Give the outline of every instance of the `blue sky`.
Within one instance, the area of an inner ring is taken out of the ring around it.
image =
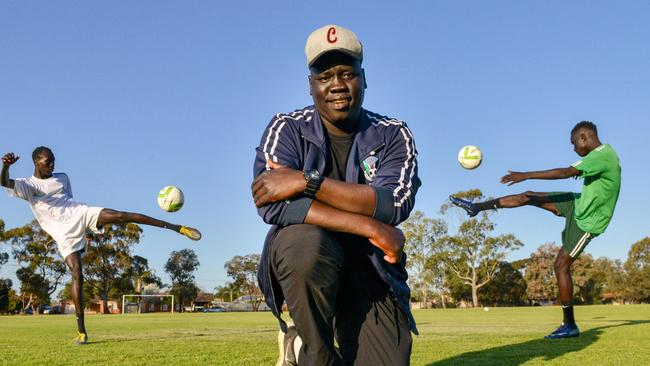
[[[535,170],[567,166],[579,159],[569,142],[569,131],[580,119],[596,122],[602,139],[618,151],[623,168],[623,184],[619,203],[608,231],[589,245],[588,254],[625,259],[631,244],[650,234],[645,211],[648,205],[645,185],[649,178],[645,156],[650,120],[650,48],[649,3],[645,1],[478,1],[352,2],[339,1],[321,2],[172,2],[31,2],[5,1],[0,3],[0,152],[12,151],[24,157],[11,171],[13,177],[32,175],[33,167],[28,156],[36,145],[50,145],[57,158],[57,170],[69,174],[76,198],[88,204],[143,213],[201,229],[205,238],[197,244],[167,231],[147,227],[134,253],[148,258],[152,267],[167,281],[163,267],[171,251],[190,247],[197,252],[201,265],[196,275],[199,286],[208,291],[228,280],[222,265],[234,256],[260,252],[267,227],[257,216],[250,194],[254,149],[273,114],[290,111],[311,104],[303,45],[311,30],[332,22],[352,29],[363,42],[368,86],[364,105],[367,109],[407,121],[416,138],[422,183],[415,207],[434,217],[449,193],[477,187],[495,197],[527,190],[543,191],[580,190],[581,181],[529,181],[510,187],[497,183],[506,170]],[[541,210],[527,207],[495,214],[498,233],[512,232],[526,244],[509,259],[527,258],[541,243],[559,242],[563,221]],[[0,216],[9,228],[22,225],[34,218],[26,203],[0,193]],[[178,213],[163,213],[156,205],[156,192],[167,184],[183,188],[186,206]],[[481,147],[485,162],[475,171],[462,170],[455,161],[458,150],[467,143]],[[0,277],[15,278],[15,262],[0,268]]]

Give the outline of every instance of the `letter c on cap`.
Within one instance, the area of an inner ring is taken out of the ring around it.
[[[331,27],[328,29],[327,36],[327,41],[330,43],[335,43],[337,42],[336,31],[335,27]]]

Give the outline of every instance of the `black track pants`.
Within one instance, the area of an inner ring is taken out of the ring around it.
[[[280,230],[273,243],[271,251],[271,267],[283,291],[291,317],[303,342],[299,357],[299,365],[387,365],[391,366],[408,365],[412,341],[407,318],[399,308],[387,286],[378,275],[368,257],[371,251],[370,243],[364,238],[352,235],[331,232],[316,226],[303,224],[288,226]],[[339,346],[337,351],[334,344],[335,337]]]

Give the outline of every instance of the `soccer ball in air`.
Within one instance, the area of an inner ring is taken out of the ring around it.
[[[466,169],[475,169],[481,164],[482,160],[482,154],[480,150],[475,146],[467,145],[460,150],[458,154],[458,161],[461,166]]]
[[[158,194],[157,201],[158,204],[161,209],[168,212],[175,212],[181,209],[184,203],[184,196],[182,191],[178,187],[172,186],[166,186],[162,188]]]

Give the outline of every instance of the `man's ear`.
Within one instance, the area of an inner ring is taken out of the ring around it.
[[[361,74],[363,79],[364,87],[364,89],[367,89],[367,83],[365,75],[365,69],[362,68],[361,70]]]
[[[310,96],[313,96],[312,83],[312,76],[310,75],[308,75],[309,88],[309,92]]]

